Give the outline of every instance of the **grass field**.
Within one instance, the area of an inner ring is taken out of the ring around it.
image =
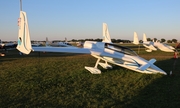
[[[169,75],[154,74],[154,75],[143,74],[132,71],[113,65],[113,69],[109,70],[106,70],[99,67],[103,73],[99,75],[94,75],[84,69],[84,66],[95,66],[96,59],[89,55],[83,55],[63,53],[36,53],[34,52],[29,55],[20,56],[17,51],[12,50],[7,53],[5,57],[0,57],[0,107],[4,108],[9,107],[78,107],[82,107],[89,108],[100,107],[129,108],[176,108],[180,106],[180,59],[177,60],[176,66],[171,76]],[[142,49],[139,53],[140,56],[148,60],[152,58],[157,59],[156,65],[168,73],[172,70],[174,59],[172,59],[174,53],[165,53],[160,51],[149,53],[144,52]],[[137,52],[137,47],[133,49]]]

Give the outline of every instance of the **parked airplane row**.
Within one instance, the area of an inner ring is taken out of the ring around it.
[[[139,43],[139,40],[136,32],[134,32],[134,38],[133,43],[137,45],[142,44],[146,49],[147,47],[146,51],[149,52],[156,51],[158,49],[165,52],[174,52],[175,50],[175,48],[171,46],[164,43],[162,43],[155,41],[157,42],[147,41],[147,39],[146,34],[143,34],[143,43]]]
[[[138,45],[142,45],[147,49],[144,49],[148,52],[157,51],[158,49],[165,52],[174,52],[175,50],[175,48],[171,46],[164,43],[161,43],[157,41],[156,42],[152,41],[147,41],[147,38],[145,32],[143,35],[143,39],[142,43],[140,43],[136,32],[134,32],[134,37],[133,44]],[[65,41],[57,41],[59,40],[55,41],[51,41],[53,42],[48,41],[48,38],[46,38],[46,47],[75,47],[66,41],[68,40],[65,38]],[[42,45],[37,43],[35,45],[33,42],[32,46],[34,47],[38,47]],[[105,42],[105,40],[102,41]],[[104,33],[103,35],[105,35]]]
[[[47,37],[46,40],[46,47],[74,47],[69,43],[68,42],[66,37],[65,40],[66,41],[62,41],[56,40],[50,42]]]
[[[9,42],[3,43],[0,39],[0,49],[7,49],[12,48],[16,48],[17,44],[13,42]]]
[[[44,52],[63,52],[74,53],[89,54],[96,58],[97,58],[97,60],[94,67],[91,67],[85,66],[85,70],[86,69],[93,74],[100,74],[101,70],[98,69],[98,65],[103,67],[103,68],[107,69],[112,67],[109,63],[129,69],[137,72],[150,74],[154,74],[158,73],[166,75],[167,73],[158,67],[153,64],[157,61],[155,59],[147,60],[144,59],[139,56],[132,50],[126,47],[120,46],[112,43],[111,40],[107,25],[106,23],[103,23],[103,37],[104,37],[102,42],[90,41],[85,41],[83,48],[73,47],[32,47],[29,33],[28,22],[26,14],[27,13],[21,10],[20,11],[20,15],[18,40],[18,44],[17,49],[25,54],[29,54],[31,51]]]

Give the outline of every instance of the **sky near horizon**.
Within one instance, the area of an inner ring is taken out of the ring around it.
[[[76,39],[93,39],[102,38],[102,24],[103,22],[107,23],[110,35],[112,39],[122,39],[133,40],[133,35],[136,31],[140,40],[142,37],[144,32],[148,38],[155,38],[159,39],[159,40],[163,38],[167,40],[171,39],[175,39],[180,40],[180,13],[180,0],[22,0],[22,10],[26,12],[27,14],[31,40],[45,40],[47,36],[49,40],[64,40],[66,36],[67,40]],[[18,32],[17,19],[19,18],[20,4],[20,0],[0,0],[0,16],[1,14],[0,23],[0,39],[3,41],[17,41]]]

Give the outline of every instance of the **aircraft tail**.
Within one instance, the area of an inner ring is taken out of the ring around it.
[[[147,38],[145,33],[143,33],[143,42],[147,42]]]
[[[66,36],[65,38],[65,42],[68,43]]]
[[[105,42],[112,43],[111,40],[110,33],[109,35],[108,27],[106,23],[103,23],[103,36],[104,38],[102,42]]]
[[[134,38],[133,43],[135,44],[139,44],[139,40],[136,32],[134,32]]]
[[[20,11],[20,18],[18,20],[19,31],[18,34],[18,44],[16,48],[21,52],[25,54],[29,54],[30,53],[32,49],[30,37],[29,33],[28,22],[26,14],[26,12]]]
[[[48,36],[47,38],[46,36],[46,46],[49,46]]]

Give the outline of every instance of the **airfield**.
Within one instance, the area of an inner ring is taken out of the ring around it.
[[[173,70],[173,68],[174,61],[173,57],[173,53],[168,52],[156,51],[150,52],[152,53],[145,52],[144,47],[141,46],[139,51],[138,46],[130,44],[122,44],[122,46],[130,47],[131,48],[138,53],[138,55],[148,60],[152,58],[156,59],[155,65],[156,65],[165,71],[169,75],[153,74],[143,74],[139,73],[120,67],[113,65],[113,69],[106,70],[101,67],[98,68],[102,70],[102,74],[96,75],[92,74],[83,68],[86,66],[94,66],[96,59],[90,55],[86,54],[55,53],[43,53],[33,52],[29,55],[19,55],[19,53],[16,49],[8,51],[4,57],[0,57],[0,106],[4,108],[5,107],[85,107],[85,108],[89,107],[93,108],[95,107],[130,108],[159,108],[161,107],[176,108],[180,106],[180,59],[177,59],[176,64]],[[173,71],[171,76],[170,71],[174,70]]]

